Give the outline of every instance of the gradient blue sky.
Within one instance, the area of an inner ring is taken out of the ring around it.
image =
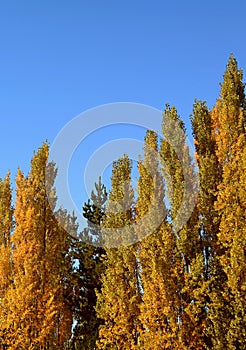
[[[189,117],[195,97],[206,101],[211,107],[218,96],[220,83],[229,56],[231,52],[236,56],[239,66],[246,69],[246,33],[245,24],[246,2],[242,0],[208,0],[204,1],[186,0],[160,1],[130,0],[119,1],[107,0],[38,1],[28,0],[1,0],[0,5],[0,110],[1,126],[0,149],[1,159],[0,178],[10,169],[14,178],[18,165],[27,173],[33,152],[46,139],[52,142],[62,127],[78,114],[90,108],[106,103],[124,101],[143,103],[162,110],[167,102],[175,105],[190,132]],[[126,129],[123,133],[129,136],[131,132]]]

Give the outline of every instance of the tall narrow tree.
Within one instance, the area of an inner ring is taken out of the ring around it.
[[[228,62],[221,87],[220,97],[217,101],[216,105],[213,110],[212,117],[216,147],[216,152],[221,170],[222,174],[221,182],[218,187],[218,194],[217,201],[215,205],[220,220],[218,238],[218,255],[220,264],[225,274],[225,279],[222,280],[221,291],[213,294],[213,299],[214,305],[211,316],[213,321],[214,329],[214,334],[213,349],[219,349],[225,348],[232,349],[243,349],[245,345],[246,323],[246,308],[245,289],[246,285],[245,270],[246,260],[245,253],[246,249],[245,220],[245,213],[246,209],[245,202],[246,197],[244,188],[245,180],[245,172],[242,167],[245,165],[246,129],[246,118],[244,85],[242,81],[243,76],[242,71],[238,67],[235,58],[231,55]]]
[[[176,268],[176,295],[178,295],[179,301],[176,306],[177,318],[176,320],[178,337],[177,348],[187,349],[203,349],[203,344],[202,329],[204,325],[204,313],[200,305],[195,296],[198,282],[200,277],[202,276],[203,264],[201,244],[198,232],[198,213],[196,203],[196,198],[197,186],[194,165],[190,156],[188,147],[186,144],[186,134],[184,125],[178,115],[175,107],[170,107],[167,103],[163,116],[163,139],[161,145],[160,153],[163,160],[163,174],[166,179],[167,191],[170,203],[170,217],[171,223],[175,237],[176,248],[178,251],[180,262],[179,269]]]
[[[98,294],[97,312],[99,318],[103,319],[104,323],[100,328],[99,335],[99,340],[97,345],[99,349],[136,349],[138,340],[138,326],[139,302],[138,278],[137,273],[137,263],[135,253],[136,245],[131,243],[134,241],[133,214],[134,199],[133,190],[130,183],[131,179],[131,164],[128,156],[124,156],[117,161],[113,163],[113,169],[111,181],[112,186],[109,196],[109,204],[107,207],[103,231],[104,240],[106,247],[105,273],[102,278],[103,285],[101,290]]]
[[[209,319],[209,315],[212,309],[210,293],[215,290],[221,291],[221,282],[224,278],[224,274],[220,266],[218,258],[218,243],[219,217],[215,208],[218,192],[218,187],[221,181],[221,170],[216,153],[216,146],[213,134],[212,114],[208,109],[205,102],[195,100],[193,111],[191,118],[198,167],[199,181],[199,197],[198,201],[199,221],[199,233],[203,255],[204,266],[198,287],[196,291],[196,295],[204,312],[206,319],[206,323],[203,331],[205,347],[209,349],[213,347],[213,326]]]
[[[6,317],[8,310],[4,307],[4,302],[8,289],[12,282],[13,275],[12,274],[11,249],[11,234],[13,227],[13,218],[12,197],[12,193],[10,181],[10,174],[9,172],[3,180],[0,179],[0,348],[5,349],[7,348],[7,341],[8,335],[7,330],[4,326],[4,321]]]
[[[12,259],[14,276],[13,283],[8,290],[5,306],[9,309],[3,324],[8,331],[10,349],[47,349],[61,348],[70,336],[72,321],[71,312],[64,298],[68,291],[64,274],[67,268],[66,258],[69,247],[68,234],[55,220],[47,197],[54,192],[52,186],[56,172],[53,164],[49,165],[49,194],[47,191],[45,173],[47,175],[48,145],[44,144],[33,157],[29,174],[26,178],[19,169],[16,180],[17,189],[15,215],[16,226],[12,237],[13,251]],[[70,222],[65,212],[60,211],[60,219]]]
[[[139,342],[139,349],[164,349],[174,345],[178,340],[177,334],[178,328],[178,314],[177,305],[179,305],[179,297],[176,292],[177,286],[177,277],[180,270],[175,270],[179,264],[176,259],[180,260],[178,256],[174,237],[170,225],[167,221],[167,213],[164,201],[164,184],[160,169],[160,165],[156,133],[150,130],[146,132],[144,151],[144,157],[143,161],[139,161],[138,167],[139,171],[138,190],[138,198],[136,208],[136,212],[137,234],[140,241],[137,253],[139,264],[142,298],[140,318],[141,324]]]

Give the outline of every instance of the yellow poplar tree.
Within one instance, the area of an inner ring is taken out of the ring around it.
[[[12,196],[12,192],[10,182],[10,173],[8,173],[4,179],[5,180],[0,179],[0,349],[7,349],[7,342],[8,334],[6,329],[4,326],[4,321],[6,317],[6,313],[7,311],[4,306],[4,300],[9,287],[13,278],[12,274],[11,251],[11,234],[13,227],[13,219]]]
[[[186,144],[186,136],[184,124],[180,119],[178,115],[175,107],[171,107],[167,104],[163,116],[163,122],[162,126],[164,139],[162,141],[160,150],[163,166],[163,174],[166,180],[167,193],[170,203],[170,218],[174,236],[176,248],[179,256],[179,260],[176,258],[179,263],[176,268],[176,291],[172,294],[178,296],[179,303],[176,308],[177,312],[177,335],[178,341],[174,346],[175,349],[203,349],[203,329],[205,321],[204,307],[197,299],[196,293],[203,269],[204,264],[203,257],[203,252],[201,246],[201,238],[198,231],[198,212],[196,202],[196,198],[197,186],[194,165],[190,156],[188,147]]]
[[[17,189],[14,214],[16,226],[11,240],[13,247],[12,259],[13,265],[13,282],[9,288],[6,297],[5,307],[8,309],[4,325],[7,330],[10,349],[37,349],[44,350],[62,348],[65,342],[69,339],[72,325],[72,315],[64,298],[67,292],[63,284],[67,266],[66,257],[69,247],[68,233],[55,221],[47,196],[52,196],[52,186],[56,172],[53,164],[48,165],[48,146],[46,142],[35,154],[31,162],[31,170],[26,178],[19,169],[16,180]],[[61,211],[60,216],[61,220],[69,221],[65,213]],[[45,175],[49,173],[50,180],[47,188]]]
[[[141,322],[139,342],[139,349],[152,349],[154,350],[171,348],[178,343],[178,330],[179,296],[176,292],[177,288],[180,262],[175,243],[175,238],[172,232],[170,225],[167,221],[167,212],[164,201],[164,184],[160,169],[157,139],[157,136],[155,132],[148,130],[145,138],[144,155],[144,159],[139,161],[138,168],[139,172],[138,187],[138,198],[136,206],[136,211],[137,235],[140,241],[137,256],[139,261],[140,269],[139,267],[142,295],[141,312],[139,317]]]
[[[242,81],[243,77],[242,70],[238,69],[237,62],[235,58],[231,55],[228,62],[221,87],[220,96],[212,112],[213,134],[216,145],[216,153],[222,173],[222,177],[221,182],[218,187],[218,196],[215,205],[220,221],[218,237],[218,251],[219,261],[225,275],[224,279],[221,286],[221,291],[213,294],[213,302],[214,306],[212,310],[211,317],[214,327],[213,349],[245,349],[246,323],[246,279],[245,275],[246,257],[245,253],[246,249],[245,218],[246,207],[245,202],[246,198],[245,189],[245,176],[246,118],[244,85]]]
[[[218,258],[218,244],[219,216],[215,208],[218,192],[218,186],[221,181],[221,170],[216,153],[216,144],[213,135],[213,131],[212,114],[204,102],[196,100],[193,107],[193,111],[191,118],[194,140],[196,151],[196,157],[198,166],[199,182],[199,197],[198,201],[199,221],[199,235],[201,239],[201,246],[203,253],[203,259],[204,263],[200,280],[198,287],[196,291],[196,295],[204,312],[206,318],[206,323],[203,330],[204,342],[204,346],[209,349],[213,347],[213,327],[210,321],[207,323],[207,318],[212,307],[210,293],[215,290],[220,291],[221,287],[221,282],[225,277],[223,271],[220,266]]]
[[[131,162],[127,156],[124,156],[113,163],[113,168],[111,180],[111,190],[109,194],[109,203],[106,209],[106,213],[105,220],[103,224],[103,236],[106,248],[105,269],[102,279],[102,289],[97,294],[97,311],[98,317],[102,319],[104,323],[99,330],[99,339],[97,345],[99,349],[137,349],[138,335],[138,326],[139,302],[140,295],[138,277],[138,265],[135,254],[136,244],[132,244],[135,238],[133,224],[134,194],[130,183],[131,179]]]

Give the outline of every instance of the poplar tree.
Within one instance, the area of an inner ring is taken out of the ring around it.
[[[4,179],[5,180],[0,179],[0,348],[5,349],[7,348],[7,342],[8,334],[6,329],[4,326],[4,322],[6,315],[8,311],[4,305],[5,298],[9,287],[11,285],[13,276],[12,275],[11,248],[11,234],[13,227],[13,218],[12,197],[12,193],[10,181],[10,173],[8,173]]]
[[[211,275],[211,265],[216,254],[216,246],[219,223],[219,219],[215,207],[215,203],[217,199],[218,187],[221,181],[221,171],[216,153],[216,148],[215,141],[213,137],[213,129],[211,113],[206,105],[206,102],[196,100],[193,107],[193,112],[191,116],[195,148],[196,148],[196,152],[195,156],[197,161],[199,178],[199,195],[198,206],[200,218],[199,233],[203,243],[205,268],[204,272],[206,281]]]
[[[31,170],[26,178],[19,169],[16,180],[17,189],[14,214],[16,226],[11,239],[13,247],[12,261],[13,265],[13,282],[7,292],[5,305],[7,312],[4,325],[8,332],[9,346],[13,349],[47,349],[62,348],[70,336],[72,321],[72,315],[65,298],[69,288],[66,284],[67,270],[67,263],[66,259],[69,247],[69,240],[64,225],[69,224],[69,219],[65,212],[60,211],[59,215],[64,224],[62,228],[55,220],[48,200],[48,196],[52,196],[55,205],[54,191],[52,187],[56,171],[51,163],[47,173],[48,145],[44,144],[34,155],[31,164]],[[47,186],[45,175],[50,177]]]
[[[163,178],[160,171],[157,137],[155,132],[148,130],[145,138],[144,155],[144,159],[139,161],[138,168],[139,172],[138,187],[138,198],[136,208],[136,212],[137,234],[140,241],[137,256],[138,256],[142,296],[140,319],[141,323],[139,342],[139,349],[162,349],[169,348],[175,344],[178,340],[177,336],[178,324],[178,314],[177,305],[179,305],[179,297],[176,292],[177,284],[177,276],[180,271],[176,269],[179,258],[177,252],[175,241],[170,225],[167,221],[167,212],[164,201],[164,187]]]
[[[215,208],[215,204],[217,200],[218,191],[218,187],[221,181],[221,170],[216,153],[216,146],[213,134],[212,114],[207,107],[206,102],[195,100],[191,120],[196,151],[195,155],[198,167],[199,183],[199,196],[198,200],[199,222],[198,232],[199,232],[201,247],[203,253],[202,257],[204,262],[200,281],[196,291],[196,296],[202,308],[206,322],[203,330],[204,342],[204,346],[209,349],[213,347],[213,326],[209,317],[212,307],[211,291],[221,291],[221,282],[225,277],[223,271],[220,266],[218,258],[218,233],[220,220]]]
[[[245,304],[246,306],[245,291],[246,283],[245,272],[246,260],[245,253],[246,249],[245,220],[245,201],[246,197],[245,192],[245,142],[246,120],[244,87],[242,70],[238,69],[237,62],[235,58],[231,55],[227,64],[221,89],[220,96],[213,110],[212,116],[213,124],[213,135],[216,145],[216,153],[222,174],[221,182],[218,186],[218,194],[215,206],[217,212],[220,219],[218,238],[218,256],[220,265],[226,277],[221,282],[221,291],[212,292],[213,302],[213,308],[211,308],[211,318],[214,326],[213,349],[242,349],[245,347],[246,321]]]
[[[133,190],[130,183],[131,179],[131,164],[129,159],[126,155],[113,163],[113,167],[111,181],[111,190],[109,194],[109,204],[107,205],[105,221],[103,225],[103,237],[106,248],[105,271],[102,277],[102,289],[97,294],[97,311],[98,317],[102,319],[104,323],[100,328],[99,333],[99,338],[97,345],[99,349],[137,349],[138,335],[139,294],[136,256],[135,255],[136,245],[131,243],[135,240],[133,221],[134,199]]]
[[[198,233],[198,211],[195,203],[197,187],[194,165],[190,156],[188,147],[186,144],[186,134],[184,124],[179,117],[175,107],[171,107],[167,104],[163,116],[163,122],[162,126],[164,139],[162,140],[160,152],[162,158],[163,168],[163,174],[166,180],[167,193],[170,203],[170,217],[173,233],[175,236],[175,244],[178,254],[176,272],[176,290],[172,294],[178,296],[178,301],[175,307],[177,315],[176,319],[177,335],[178,340],[174,348],[191,349],[203,349],[203,343],[202,330],[205,322],[204,307],[197,299],[196,292],[202,273],[204,262],[202,256],[201,239]]]

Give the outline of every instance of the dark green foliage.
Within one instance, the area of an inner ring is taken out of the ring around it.
[[[95,349],[96,339],[97,341],[99,327],[103,322],[96,314],[95,308],[97,299],[96,292],[101,290],[101,276],[104,270],[103,260],[105,256],[105,249],[101,246],[101,228],[105,215],[105,204],[107,197],[106,187],[102,183],[100,177],[99,180],[95,185],[95,192],[92,190],[91,197],[83,207],[83,214],[87,221],[87,226],[83,231],[79,239],[75,241],[73,247],[74,257],[76,260],[74,276],[75,284],[74,314],[75,324],[72,341],[73,349],[90,350]],[[91,243],[83,243],[86,241]]]

